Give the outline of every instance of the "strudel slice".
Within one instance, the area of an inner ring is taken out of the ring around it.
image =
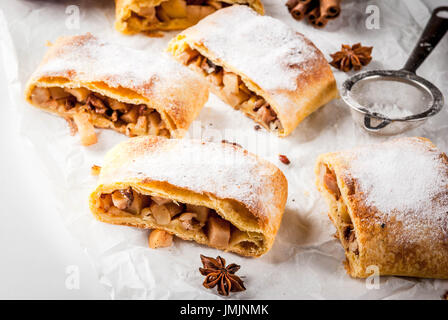
[[[363,278],[378,272],[382,275],[391,275],[433,278],[448,278],[448,159],[445,153],[441,152],[427,139],[414,137],[394,139],[384,143],[364,146],[353,150],[324,154],[319,157],[316,168],[317,185],[330,207],[329,216],[335,226],[346,255],[346,269],[351,276]]]
[[[208,84],[188,68],[180,65],[169,56],[162,54],[158,55],[112,44],[103,42],[90,34],[76,36],[59,38],[48,51],[41,64],[31,77],[26,88],[26,98],[32,105],[65,118],[80,132],[82,144],[87,145],[97,142],[94,127],[109,128],[129,136],[156,135],[167,137],[182,137],[205,103],[208,98]]]
[[[168,50],[182,63],[195,70],[210,82],[212,91],[233,108],[238,109],[267,129],[282,137],[289,135],[304,118],[326,103],[335,98],[338,94],[335,81],[331,69],[322,53],[309,40],[282,22],[271,17],[260,15],[248,7],[235,5],[218,11],[202,20],[196,25],[182,32],[169,43]]]
[[[287,197],[287,180],[281,171],[275,166],[238,146],[227,143],[210,143],[186,139],[166,139],[153,136],[133,138],[118,145],[108,152],[101,170],[97,187],[90,196],[90,207],[95,217],[104,222],[165,231],[184,239],[246,256],[259,256],[265,253],[271,248],[280,225]]]
[[[223,8],[236,4],[246,5],[251,7],[262,15],[264,13],[264,9],[260,0],[116,0],[116,19],[115,26],[118,31],[127,34],[132,34],[140,32],[151,32],[159,30],[163,31],[184,29],[193,25],[208,15]]]

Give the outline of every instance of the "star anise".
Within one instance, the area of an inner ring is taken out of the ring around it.
[[[225,259],[219,256],[215,259],[211,257],[200,255],[201,261],[203,265],[203,268],[199,268],[200,273],[206,277],[203,283],[204,287],[209,289],[213,288],[217,286],[218,293],[221,295],[228,296],[230,292],[237,292],[247,290],[244,286],[243,281],[237,276],[235,274],[240,268],[240,266],[236,264],[230,264],[226,266],[226,262]]]
[[[333,60],[329,63],[334,67],[342,71],[347,72],[353,68],[355,70],[360,70],[364,66],[368,64],[372,59],[371,54],[373,47],[363,47],[360,42],[352,46],[343,44],[340,51],[330,55]]]

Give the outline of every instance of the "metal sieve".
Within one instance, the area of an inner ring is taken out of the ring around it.
[[[356,123],[369,132],[381,135],[394,135],[415,128],[440,111],[444,104],[444,99],[440,90],[430,82],[416,74],[416,71],[436,46],[448,29],[448,7],[438,7],[433,12],[416,46],[402,69],[398,70],[374,70],[358,73],[348,79],[343,83],[341,95],[346,104],[351,107],[352,116]],[[407,99],[406,108],[399,109],[405,114],[388,115],[375,110],[372,103],[367,102],[369,94],[368,90],[376,87],[380,89],[370,94],[374,100],[379,101],[387,94],[381,88],[390,89],[391,97],[384,97],[385,101],[389,103],[393,100]],[[411,103],[421,107],[420,111],[415,107],[406,109]],[[422,97],[420,101],[418,96]]]

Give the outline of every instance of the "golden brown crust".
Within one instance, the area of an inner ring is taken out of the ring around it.
[[[346,269],[350,276],[364,278],[373,274],[369,266],[378,267],[380,275],[393,275],[432,278],[448,278],[448,232],[446,228],[448,224],[448,157],[438,150],[430,141],[424,138],[401,138],[382,143],[348,151],[323,154],[318,159],[316,167],[317,187],[326,199],[330,207],[329,215],[338,230],[339,238],[346,250]],[[358,255],[350,251],[344,243],[344,229],[348,225],[352,225],[356,236]],[[327,171],[335,176],[340,194],[339,198],[325,185],[323,177]],[[370,168],[375,168],[377,177],[393,175],[379,186],[373,185],[374,174]],[[404,166],[399,174],[407,173],[406,178],[394,177],[395,167],[400,168],[400,164]],[[398,163],[385,163],[381,160],[391,159],[381,153],[394,155]],[[391,195],[380,197],[375,194],[380,188]],[[349,218],[340,218],[345,207]],[[402,195],[397,189],[407,191],[407,197]],[[414,181],[415,185],[408,185],[408,181]],[[361,156],[365,165],[360,164]],[[416,197],[422,201],[412,201]],[[409,154],[408,159],[402,154]],[[424,168],[418,165],[425,163]]]
[[[249,89],[265,99],[275,111],[284,129],[276,133],[282,137],[289,135],[307,116],[325,104],[338,96],[336,84],[332,71],[324,56],[312,42],[277,20],[270,17],[260,17],[253,10],[249,10],[243,6],[233,6],[219,11],[209,16],[196,25],[185,30],[170,42],[168,49],[179,61],[183,53],[190,48],[195,49],[215,64],[240,76],[242,80]],[[211,85],[212,92],[231,105],[222,90],[218,87]],[[290,83],[281,83],[288,75],[292,75]],[[278,85],[273,84],[270,79],[278,80]],[[285,39],[282,43],[279,39]],[[260,52],[266,52],[261,56]],[[244,59],[249,57],[253,59]]]
[[[199,21],[197,18],[178,18],[172,19],[166,22],[146,23],[136,20],[132,21],[133,17],[137,16],[143,7],[144,8],[156,7],[169,0],[115,0],[116,6],[115,28],[119,31],[125,34],[133,34],[141,32],[167,31],[174,30],[183,30],[195,24]],[[237,4],[248,5],[259,13],[264,15],[264,8],[262,2],[259,0],[218,0],[227,4]]]
[[[70,37],[61,37],[51,46],[37,70],[33,73],[26,87],[25,96],[27,101],[35,106],[64,117],[72,116],[32,103],[31,94],[36,87],[84,88],[122,102],[136,105],[145,104],[158,111],[167,125],[172,137],[182,137],[191,123],[199,113],[208,98],[208,85],[187,68],[180,68],[175,62],[164,56],[157,56],[131,49],[102,42],[90,34]],[[116,129],[111,121],[99,117],[94,119],[94,125],[98,127]]]
[[[213,209],[223,218],[241,231],[246,232],[251,237],[262,242],[258,248],[237,246],[231,247],[226,250],[249,256],[260,256],[271,248],[280,225],[287,197],[287,181],[283,174],[277,167],[237,146],[224,143],[208,143],[192,140],[165,139],[151,136],[131,139],[116,146],[106,156],[97,187],[90,197],[90,209],[99,220],[110,223],[136,226],[142,228],[158,228],[172,233],[186,240],[193,240],[199,243],[210,245],[204,235],[185,231],[180,228],[159,226],[131,215],[112,216],[100,209],[98,205],[101,194],[128,187],[144,194],[163,197],[185,203],[203,206]]]

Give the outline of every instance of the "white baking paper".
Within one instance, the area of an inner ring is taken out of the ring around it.
[[[2,0],[0,6],[0,30],[5,72],[13,105],[11,111],[20,114],[20,135],[38,159],[52,183],[54,201],[66,226],[79,241],[95,264],[99,281],[106,286],[112,299],[219,299],[215,291],[202,288],[203,277],[197,272],[200,265],[199,253],[209,256],[220,255],[242,266],[238,274],[244,277],[247,291],[231,295],[236,299],[411,299],[415,298],[436,299],[448,288],[448,281],[387,277],[382,277],[378,284],[371,279],[363,280],[349,278],[343,267],[344,253],[338,241],[332,237],[335,231],[326,215],[327,207],[315,187],[313,170],[316,158],[320,153],[345,149],[362,144],[386,139],[368,135],[355,125],[346,106],[339,100],[331,102],[308,118],[288,138],[280,139],[261,131],[254,131],[254,122],[212,96],[189,131],[191,137],[217,141],[224,139],[236,142],[278,165],[289,180],[289,197],[282,224],[272,250],[260,259],[245,258],[177,239],[172,248],[152,250],[147,247],[147,231],[126,227],[108,225],[94,220],[88,208],[88,196],[94,187],[96,178],[89,175],[92,164],[101,165],[105,152],[117,143],[128,138],[112,131],[98,130],[99,143],[87,148],[80,145],[78,136],[70,136],[66,121],[30,106],[23,100],[23,92],[27,79],[39,63],[46,49],[45,41],[53,41],[59,36],[90,32],[104,39],[149,51],[163,50],[167,42],[176,32],[167,33],[164,38],[150,38],[140,35],[130,37],[121,35],[113,29],[114,14],[113,1],[44,1]],[[413,48],[436,3],[431,1],[343,1],[341,16],[322,30],[315,29],[303,21],[297,22],[290,17],[282,0],[264,0],[267,14],[282,20],[311,39],[327,57],[339,49],[341,44],[361,42],[365,45],[373,46],[373,60],[366,69],[385,68],[400,68]],[[420,69],[418,73],[437,85],[448,99],[448,37],[444,38]],[[444,151],[448,151],[448,109],[444,108],[441,113],[419,128],[404,135],[428,137]],[[372,12],[379,13],[379,29],[367,29]],[[285,154],[291,161],[289,167],[278,161],[278,154]],[[339,85],[350,75],[334,70]]]

